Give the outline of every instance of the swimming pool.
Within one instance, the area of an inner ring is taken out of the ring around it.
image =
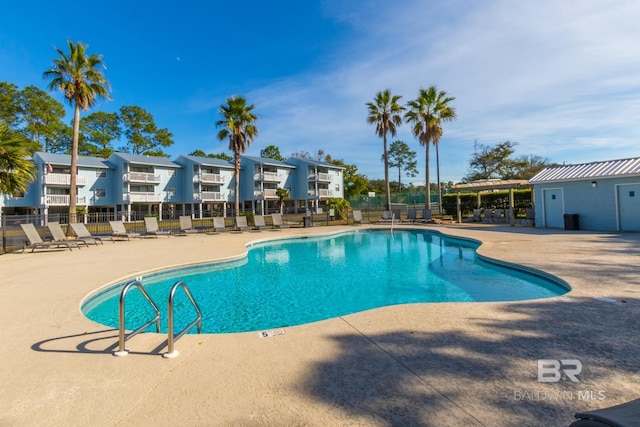
[[[476,254],[478,243],[423,230],[358,230],[358,231],[326,236],[284,239],[250,245],[247,257],[234,261],[181,268],[144,276],[141,281],[162,312],[162,330],[166,332],[167,296],[172,285],[178,280],[185,281],[203,312],[203,333],[223,333],[256,331],[303,324],[389,305],[432,302],[475,302],[525,300],[562,295],[569,290],[568,285],[546,273],[486,260]],[[118,328],[118,304],[122,283],[89,297],[81,309],[89,319],[114,328]],[[126,303],[126,329],[134,329],[152,317],[151,308],[138,292],[129,292]],[[180,330],[195,318],[195,312],[184,293],[178,292],[175,299],[176,330]]]

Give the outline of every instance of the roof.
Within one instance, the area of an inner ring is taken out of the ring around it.
[[[41,152],[37,152],[33,157],[39,157],[45,163],[49,163],[53,165],[71,165],[71,155],[65,154]],[[107,169],[110,167],[106,160],[98,157],[84,156],[78,156],[77,165],[80,167],[89,167]]]
[[[593,179],[598,178],[613,178],[640,175],[640,157],[626,159],[605,161],[568,165],[563,165],[548,167],[543,170],[528,181],[533,184],[538,183],[564,181]]]
[[[315,160],[304,158],[299,157],[291,156],[286,161],[294,160],[318,166],[321,166],[329,168],[338,169],[344,169],[344,167],[329,163],[322,161]]]
[[[466,183],[457,184],[452,187],[454,190],[481,191],[485,191],[501,189],[520,188],[526,188],[530,186],[527,180],[513,180],[491,179],[487,179],[485,180],[479,180]]]
[[[176,162],[182,158],[187,159],[197,164],[207,166],[212,166],[228,168],[234,169],[234,165],[228,161],[216,158],[205,157],[186,155],[180,155],[176,160]]]
[[[290,168],[295,169],[294,165],[289,164],[273,159],[261,157],[247,156],[241,156],[242,158],[250,160],[257,163],[265,165],[281,167],[286,168]]]
[[[181,166],[166,157],[154,156],[143,155],[127,153],[114,152],[111,157],[118,157],[129,163],[152,165],[171,167],[175,168],[179,168]]]

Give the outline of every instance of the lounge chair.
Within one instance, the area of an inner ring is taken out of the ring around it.
[[[415,209],[408,209],[407,216],[406,218],[401,221],[404,222],[410,222],[412,223],[416,221],[417,219],[417,210]]]
[[[391,222],[393,217],[393,215],[392,211],[384,211],[381,218],[377,221],[380,222]]]
[[[493,219],[494,223],[502,223],[503,221],[503,215],[504,209],[496,209],[494,210]]]
[[[354,226],[356,223],[360,224],[364,224],[369,222],[364,220],[363,221],[362,213],[360,210],[354,210],[352,211]]]
[[[573,422],[569,427],[636,427],[640,424],[638,421],[640,418],[640,398],[632,401],[602,409],[592,411],[575,413],[575,418],[579,420]]]
[[[213,226],[215,231],[218,232],[226,232],[227,230],[225,223],[225,218],[223,217],[214,217],[213,220]]]
[[[53,238],[53,241],[67,241],[78,246],[83,245],[88,247],[88,242],[83,239],[69,239],[66,235],[59,222],[49,222],[47,226]],[[97,244],[94,240],[92,243]]]
[[[158,222],[156,217],[146,217],[144,218],[146,233],[147,235],[151,235],[156,237],[156,238],[160,235],[165,235],[169,236],[171,232],[170,230],[161,230],[159,227]]]
[[[131,237],[136,237],[140,238],[142,237],[140,233],[132,232],[127,232],[124,223],[121,221],[109,221],[110,226],[112,230],[112,236],[115,238],[125,238],[129,241]]]
[[[393,221],[398,223],[399,222],[401,221],[401,210],[399,209],[393,209],[392,212],[392,217]]]
[[[484,222],[488,223],[492,223],[493,221],[493,213],[492,209],[486,208],[484,214]]]
[[[113,239],[109,237],[95,236],[91,234],[83,223],[71,223],[70,225],[76,235],[77,239],[81,239],[89,242],[93,241],[97,245],[98,242],[102,244],[104,239],[107,239],[113,241]]]
[[[273,226],[278,229],[289,228],[289,225],[283,223],[281,214],[279,213],[275,213],[271,215],[272,217]]]
[[[35,252],[35,249],[48,249],[53,247],[58,248],[62,246],[67,247],[71,251],[73,246],[79,247],[76,243],[74,246],[71,242],[63,241],[43,241],[33,224],[29,223],[27,224],[20,224],[21,227],[27,238],[28,242],[23,248],[22,251],[23,253],[25,249],[31,248],[31,252]]]
[[[432,221],[432,213],[431,209],[423,209],[422,212],[422,216],[419,221],[422,223],[427,223]]]
[[[265,220],[263,215],[255,215],[254,218],[254,225],[257,230],[269,229],[267,228],[270,228],[266,225]]]
[[[195,229],[192,223],[192,220],[190,216],[180,216],[179,218],[180,230],[181,233],[197,233],[198,231],[199,230]]]
[[[247,231],[250,229],[248,225],[246,216],[235,216],[235,230],[240,232]]]
[[[473,222],[481,222],[481,209],[474,209],[473,212]]]

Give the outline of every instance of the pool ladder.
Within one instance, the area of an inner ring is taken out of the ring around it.
[[[134,280],[127,283],[123,288],[120,295],[119,304],[119,346],[118,350],[113,352],[114,356],[126,356],[130,351],[125,346],[126,341],[144,330],[155,323],[156,327],[156,332],[160,333],[160,311],[157,306],[140,281],[141,280]],[[184,281],[178,281],[173,285],[169,294],[168,303],[168,351],[162,355],[166,358],[174,358],[179,354],[174,348],[175,341],[181,337],[192,328],[196,325],[198,326],[198,333],[202,333],[202,315],[200,309]],[[126,296],[129,291],[133,287],[137,288],[152,307],[155,313],[154,317],[132,332],[125,334],[125,302]],[[189,324],[178,334],[174,334],[174,302],[175,294],[178,288],[182,288],[195,309],[197,314],[196,319]]]

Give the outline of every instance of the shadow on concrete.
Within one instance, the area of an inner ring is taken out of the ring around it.
[[[618,298],[607,300],[588,298],[560,298],[553,301],[502,304],[496,309],[497,315],[491,318],[466,317],[447,329],[434,332],[400,330],[388,333],[370,335],[357,333],[332,336],[339,349],[336,359],[315,363],[302,387],[304,392],[330,406],[338,406],[354,416],[369,418],[375,425],[406,426],[486,425],[491,426],[559,426],[571,424],[575,411],[595,409],[632,400],[640,396],[640,342],[637,338],[640,300]],[[583,364],[577,383],[564,376],[557,382],[538,382],[538,359],[577,359]]]

